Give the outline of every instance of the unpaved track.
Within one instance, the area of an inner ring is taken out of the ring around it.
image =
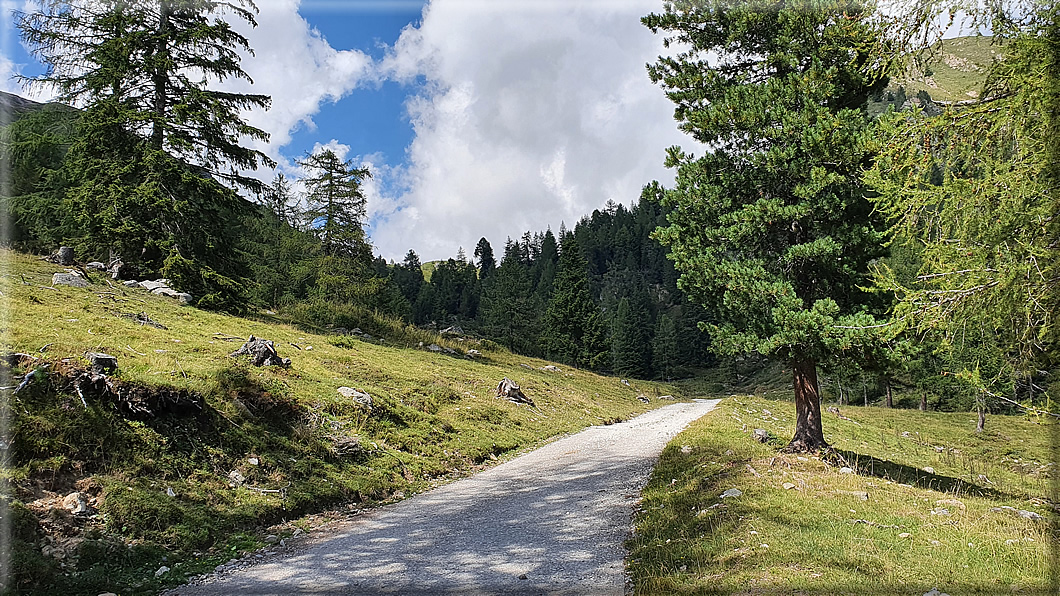
[[[402,594],[604,594],[620,596],[624,593],[624,542],[630,530],[632,507],[664,445],[689,423],[710,411],[718,400],[667,405],[624,423],[590,428],[484,472],[359,516],[335,532],[293,555],[274,558],[248,568],[202,579],[172,591],[171,595]]]

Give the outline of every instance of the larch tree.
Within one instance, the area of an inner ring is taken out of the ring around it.
[[[881,255],[882,226],[876,226],[860,173],[872,162],[872,126],[864,108],[868,96],[884,88],[888,67],[886,47],[872,13],[862,5],[821,1],[770,3],[701,0],[669,3],[663,13],[649,15],[641,20],[653,32],[666,32],[665,45],[682,49],[647,66],[651,80],[661,85],[674,105],[679,128],[709,149],[699,158],[676,147],[667,150],[666,166],[677,169],[675,186],[661,194],[669,225],[656,231],[680,274],[680,289],[711,312],[717,322],[708,325],[715,352],[731,354],[757,352],[777,358],[792,368],[797,423],[788,451],[812,451],[827,447],[822,428],[817,366],[866,333],[854,328],[870,327],[874,320],[862,310],[868,262]]]
[[[883,120],[883,150],[865,179],[877,189],[876,206],[889,217],[895,242],[919,256],[919,269],[912,275],[880,266],[876,283],[898,297],[895,319],[898,329],[936,336],[961,364],[953,371],[977,393],[981,428],[989,396],[1011,403],[1020,379],[1028,379],[1030,388],[1039,369],[1057,366],[1057,330],[1055,320],[1060,292],[1060,148],[1056,142],[1060,132],[1060,49],[1057,5],[1045,2],[1033,10],[983,12],[976,17],[988,17],[1002,57],[991,66],[977,100],[947,106],[933,118],[918,111],[896,113]]]
[[[324,253],[329,256],[345,256],[363,260],[372,258],[363,227],[366,217],[366,198],[363,188],[363,182],[372,176],[367,167],[353,168],[351,160],[342,161],[332,149],[326,149],[309,155],[299,163],[308,173],[302,180],[306,188],[307,215],[321,239]]]

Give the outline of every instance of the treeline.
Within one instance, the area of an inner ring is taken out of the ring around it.
[[[707,314],[687,299],[677,286],[677,275],[664,250],[650,235],[666,216],[658,202],[641,201],[628,208],[613,202],[579,221],[572,230],[525,232],[520,239],[507,239],[499,258],[488,239],[480,238],[470,258],[461,250],[454,258],[438,263],[427,280],[418,255],[411,249],[401,263],[391,266],[377,258],[376,276],[390,279],[402,295],[392,311],[417,324],[442,329],[455,326],[501,343],[514,351],[576,365],[641,378],[674,378],[690,374],[693,369],[711,364],[707,337],[697,327]]]

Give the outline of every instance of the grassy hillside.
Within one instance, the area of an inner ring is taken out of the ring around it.
[[[636,594],[923,594],[935,587],[948,594],[1056,594],[1057,498],[1058,425],[1005,416],[990,416],[985,433],[975,434],[975,415],[843,406],[840,412],[847,420],[825,413],[825,436],[836,452],[823,458],[778,453],[794,431],[792,403],[779,397],[732,396],[676,438],[665,450],[639,506],[629,565]],[[774,439],[763,445],[750,437],[755,428],[766,429]],[[743,494],[721,498],[731,488]]]
[[[8,252],[1,255],[0,290],[5,301],[4,352],[26,352],[40,360],[23,360],[6,369],[12,443],[5,480],[11,482],[16,580],[21,591],[47,593],[151,593],[259,545],[268,533],[280,539],[296,530],[299,516],[329,508],[361,507],[406,496],[563,433],[631,417],[658,404],[657,396],[675,391],[670,387],[604,377],[564,367],[560,373],[540,370],[549,363],[513,355],[489,345],[438,337],[391,322],[391,335],[381,339],[311,333],[277,321],[239,319],[180,306],[174,300],[123,287],[93,273],[90,288],[51,287],[52,274],[64,268],[35,258]],[[165,396],[202,396],[205,405],[200,413],[130,417],[119,412],[114,398],[78,397],[73,379],[86,367],[84,352],[104,352],[118,357],[119,394],[146,403]],[[274,341],[279,355],[293,360],[290,368],[258,368],[229,355],[250,335]],[[504,376],[517,381],[536,406],[519,405],[494,397],[494,388]],[[371,394],[374,403],[369,413],[336,391],[344,385]],[[73,516],[61,499],[79,491],[90,510]],[[14,396],[9,390],[34,369],[40,371]],[[465,354],[472,345],[483,354],[473,359]],[[641,392],[652,397],[650,405],[636,399]],[[419,343],[451,350],[434,353]]]

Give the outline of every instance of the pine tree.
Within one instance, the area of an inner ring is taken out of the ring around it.
[[[665,313],[658,317],[652,340],[652,367],[657,378],[664,380],[672,380],[676,372],[679,352],[677,330],[674,319]]]
[[[559,270],[553,285],[553,291],[542,321],[541,346],[549,358],[587,368],[600,368],[606,353],[605,331],[600,311],[590,295],[586,265],[572,236],[568,236],[559,258]]]
[[[844,343],[872,340],[847,328],[869,326],[871,317],[858,314],[867,297],[859,290],[868,262],[882,254],[881,239],[859,175],[872,159],[872,128],[863,108],[868,96],[886,86],[887,49],[870,13],[843,2],[735,3],[722,0],[667,5],[664,13],[646,16],[643,21],[653,32],[667,31],[667,42],[687,45],[687,50],[649,66],[650,79],[662,85],[673,102],[680,128],[711,149],[699,159],[675,147],[668,151],[666,166],[677,169],[676,187],[662,194],[670,225],[657,232],[681,275],[680,287],[719,318],[710,328],[715,350],[730,354],[757,351],[783,360],[792,367],[797,421],[789,451],[816,450],[826,446],[821,423],[817,362],[836,353]]]
[[[523,261],[522,252],[518,244],[509,239],[506,245],[504,258],[484,290],[482,309],[483,322],[487,333],[493,338],[505,345],[511,350],[523,353],[533,353],[537,345],[536,325],[538,309],[532,294],[529,273]]]
[[[623,296],[619,301],[612,319],[612,354],[613,370],[618,374],[644,379],[651,378],[652,345],[651,340],[652,325],[646,290],[642,284],[632,289],[630,296]]]

